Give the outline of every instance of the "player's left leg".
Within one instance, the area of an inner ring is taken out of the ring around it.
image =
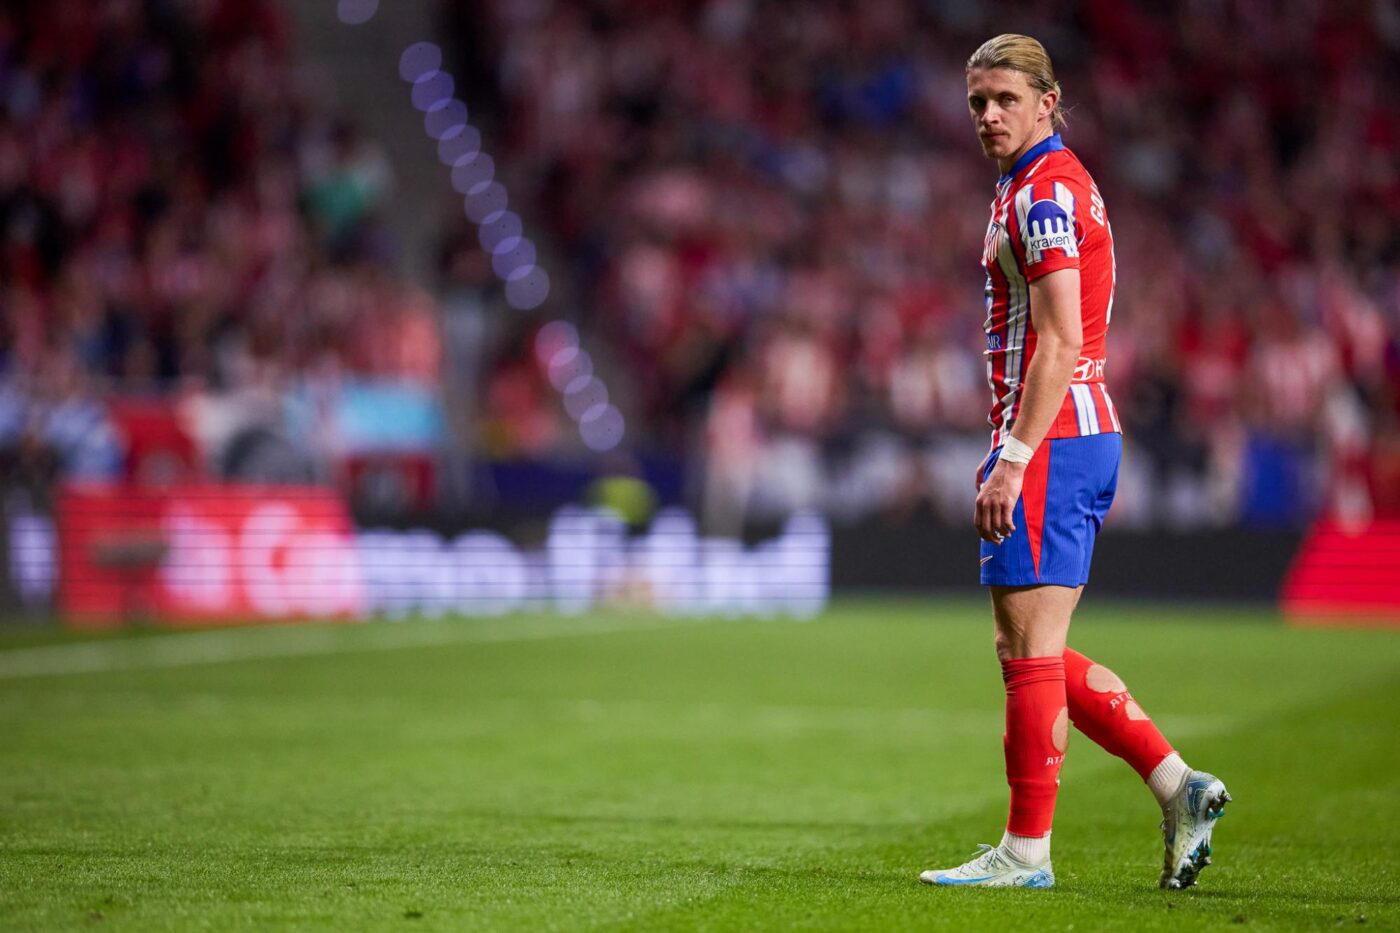
[[[998,846],[985,846],[981,854],[956,868],[923,872],[921,880],[928,884],[1027,887],[1050,887],[1055,883],[1050,858],[1050,834],[1069,725],[1065,691],[1063,653],[1076,593],[1070,586],[991,587],[997,634],[997,650],[1001,662],[1006,693],[1005,761],[1011,800],[1006,830]]]
[[[1132,696],[1126,685],[1113,671],[1069,647],[1064,652],[1067,702],[1071,721],[1081,732],[1111,754],[1124,760],[1152,790],[1161,805],[1171,796],[1189,769],[1151,719]]]
[[[1163,814],[1164,863],[1159,882],[1160,887],[1179,888],[1193,886],[1203,868],[1210,864],[1214,824],[1231,798],[1223,782],[1210,773],[1191,769],[1134,699],[1123,681],[1110,669],[1067,647],[1064,652],[1066,695],[1070,719],[1080,731],[1110,753],[1124,760],[1137,772],[1155,796]]]
[[[1162,806],[1172,796],[1189,770],[1172,746],[1131,694],[1116,673],[1072,648],[1066,647],[1064,653],[1067,701],[1071,722],[1085,735],[1111,754],[1124,760],[1147,784]],[[1076,593],[1076,609],[1084,589],[1082,585]]]

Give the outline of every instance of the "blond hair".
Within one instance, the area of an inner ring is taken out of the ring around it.
[[[984,42],[968,60],[966,67],[969,71],[975,68],[991,69],[1004,68],[1016,71],[1025,75],[1030,86],[1041,95],[1052,92],[1056,94],[1056,104],[1050,116],[1053,128],[1058,130],[1065,125],[1060,86],[1056,80],[1050,58],[1042,44],[1033,37],[1016,34],[1002,34]]]

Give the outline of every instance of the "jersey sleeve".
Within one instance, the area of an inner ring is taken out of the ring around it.
[[[1025,278],[1029,282],[1061,269],[1080,267],[1080,227],[1076,214],[1079,204],[1069,184],[1059,180],[1044,180],[1023,186],[1016,194],[1015,206],[1019,243],[1022,252]]]

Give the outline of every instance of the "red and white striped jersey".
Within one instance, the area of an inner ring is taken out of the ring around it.
[[[987,273],[985,337],[988,380],[994,396],[990,417],[993,449],[1005,441],[1019,413],[1025,376],[1038,340],[1030,312],[1029,283],[1058,269],[1077,268],[1080,272],[1083,346],[1070,388],[1046,439],[1122,432],[1118,416],[1105,386],[1106,338],[1112,308],[1115,274],[1112,234],[1103,201],[1089,173],[1056,134],[1031,148],[999,181],[984,246],[983,265]]]

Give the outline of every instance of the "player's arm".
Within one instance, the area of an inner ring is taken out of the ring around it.
[[[1043,441],[1061,408],[1079,358],[1083,340],[1080,297],[1080,274],[1078,268],[1062,268],[1030,282],[1031,317],[1038,338],[1034,355],[1027,369],[1019,412],[1010,435],[1034,451]],[[999,458],[991,474],[979,490],[975,510],[975,522],[982,539],[996,543],[1013,532],[1014,507],[1020,497],[1026,465]]]

